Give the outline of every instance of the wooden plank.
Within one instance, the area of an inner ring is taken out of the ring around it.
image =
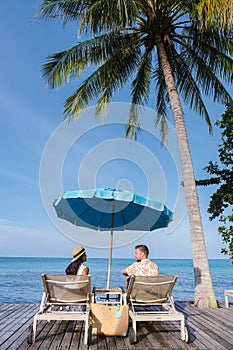
[[[25,349],[26,347],[24,346],[26,339],[28,327],[29,327],[27,323],[18,329],[18,330],[14,335],[9,338],[7,342],[6,342],[1,346],[1,350],[6,349],[14,350],[19,349]]]
[[[171,322],[151,322],[151,323],[150,327],[154,327],[155,331],[154,333],[156,338],[159,336],[160,341],[159,341],[162,346],[163,347],[179,349],[185,349],[185,343],[181,340],[180,335],[180,328],[178,328]]]
[[[195,335],[196,333],[196,329],[195,329],[186,323],[186,327],[187,326],[189,330],[189,334],[190,338],[189,344],[183,343],[186,345],[184,345],[186,349],[191,349],[206,350],[206,346],[197,339]]]
[[[129,335],[128,335],[124,337],[122,337],[123,344],[122,342],[123,346],[122,349],[133,350],[135,350],[135,348],[134,344],[131,344],[130,341]],[[116,343],[118,343],[118,338],[116,338]]]
[[[70,350],[74,350],[78,349],[82,350],[83,346],[83,339],[81,342],[82,336],[82,332],[84,332],[83,328],[84,324],[84,322],[82,321],[76,321],[73,335],[72,340],[70,344]]]
[[[60,325],[60,321],[52,321],[48,323],[51,323],[52,325],[52,326],[49,331],[46,335],[46,336],[43,340],[39,348],[41,350],[46,350],[50,349],[50,345],[51,345],[55,336]],[[46,329],[47,331],[47,328]],[[43,333],[42,334],[43,336]]]
[[[147,344],[145,337],[146,338],[142,329],[143,323],[141,322],[137,322],[136,327],[137,325],[137,330],[136,334],[137,338],[137,342],[135,344],[135,349],[146,349],[146,346],[148,346],[148,342]]]
[[[94,350],[98,349],[97,340],[97,336],[93,335],[91,337],[91,341],[89,345],[89,350]]]
[[[225,313],[223,309],[203,309],[199,315],[201,318],[201,323],[203,324],[209,329],[217,335],[223,338],[223,340],[226,338],[230,340],[231,338],[231,343],[233,343],[233,327],[231,322],[229,322],[229,317],[224,317],[223,321],[223,316]],[[189,309],[188,311],[191,315],[193,307],[194,306],[189,306]],[[233,314],[230,315],[233,316]]]
[[[19,350],[23,349],[26,350],[30,347],[32,346],[30,345],[29,345],[27,341],[28,332],[29,326],[27,330],[26,328],[26,331],[22,333],[22,338],[23,340],[21,344],[20,343],[16,349]],[[40,333],[41,328],[45,328],[43,327],[46,325],[41,322],[39,322],[37,328],[37,335],[39,331]],[[31,325],[32,324],[28,325],[31,326]]]
[[[36,342],[33,344],[28,346],[26,349],[35,350],[39,349],[46,339],[52,330],[52,329],[54,326],[54,321],[49,322],[45,321],[39,321],[38,323],[36,337]]]
[[[135,350],[135,345],[130,343],[130,335],[128,330],[128,334],[125,338],[124,336],[125,349],[131,350]],[[116,341],[117,343],[117,340]]]
[[[106,341],[106,337],[104,336],[98,336],[97,339],[97,348],[102,350],[106,350],[108,349],[107,346]]]
[[[173,347],[179,349],[186,349],[190,347],[181,339],[181,331],[180,322],[177,322],[171,321],[169,322],[162,322],[160,323],[161,331],[163,335],[168,341],[169,347]]]
[[[118,337],[114,337],[116,342],[115,350],[116,349],[125,349],[126,345],[125,340],[126,337],[122,336],[116,336]],[[113,349],[115,348],[113,347],[112,347]]]
[[[64,321],[59,321],[59,328],[58,326],[57,331],[50,345],[50,350],[55,350],[60,349],[60,345],[61,343],[67,328],[68,324],[68,322],[63,320]]]
[[[170,346],[176,347],[178,349],[189,349],[190,347],[186,342],[181,339],[181,326],[180,322],[169,322],[167,325],[168,332],[167,333],[167,337],[169,338],[170,333],[172,336],[172,341],[170,342]],[[170,329],[169,327],[170,325]]]
[[[137,326],[138,332],[137,330],[138,338],[137,336],[138,342],[136,345],[136,348],[139,349],[142,342],[144,348],[147,349],[149,343],[150,345],[151,346],[156,346],[156,349],[164,348],[168,348],[169,346],[167,337],[164,336],[163,331],[164,333],[164,329],[163,327],[161,332],[160,322],[146,322],[142,321],[144,322],[137,322]]]
[[[217,308],[218,309],[202,309],[201,312],[201,317],[208,322],[210,321],[212,324],[211,328],[215,327],[218,332],[220,327],[224,333],[225,332],[227,328],[228,337],[230,333],[232,336],[233,334],[233,327],[232,323],[229,323],[229,316],[233,316],[233,313],[228,313],[227,308],[226,310]],[[193,309],[197,309],[193,306],[188,304],[187,309],[189,313],[193,313]]]
[[[4,309],[3,314],[1,314],[0,331],[1,333],[6,326],[8,327],[12,320],[13,322],[16,316],[17,318],[17,315],[22,313],[22,309],[24,309],[24,305],[19,305],[21,304],[17,305]]]
[[[33,316],[35,312],[34,313],[35,305],[34,308],[30,305],[26,307],[22,308],[21,309],[21,314],[17,313],[17,317],[13,322],[11,316],[9,326],[4,328],[3,332],[1,332],[1,350],[8,349],[8,348],[13,349],[14,345],[17,349],[18,345],[17,346],[18,342],[22,342],[23,341],[23,337],[32,321]]]
[[[219,326],[221,326],[224,331],[227,330],[228,336],[231,335],[233,335],[233,324],[231,323],[229,323],[229,317],[233,318],[233,314],[231,310],[231,312],[228,312],[228,310],[225,311],[225,310],[221,308],[222,309],[205,309],[201,312],[203,312],[203,317],[204,317],[209,320],[209,319],[214,320],[214,321],[219,329]]]
[[[85,328],[85,323],[84,321],[82,322],[78,322],[79,324],[79,344],[80,350],[85,349],[87,349],[87,345],[84,344]]]
[[[195,308],[190,305],[186,305],[182,312],[185,314],[188,320],[188,323],[193,324],[194,328],[198,328],[197,336],[199,340],[203,342],[205,344],[206,348],[214,349],[225,350],[231,349],[231,344],[233,343],[230,343],[224,339],[221,335],[221,331],[220,331],[213,326],[214,322],[211,318],[208,320],[203,317],[204,313],[203,314],[203,310]]]
[[[3,320],[3,316],[7,316],[10,313],[18,308],[20,308],[20,304],[1,304],[0,307],[1,321]]]
[[[162,349],[163,347],[163,346],[159,340],[158,342],[157,336],[159,336],[159,334],[155,334],[158,332],[155,332],[148,322],[147,322],[146,326],[144,323],[140,325],[140,328],[143,333],[146,337],[147,341],[147,343],[154,347],[156,347],[156,349]],[[161,341],[161,338],[160,339]]]
[[[116,342],[116,337],[110,336],[108,337],[106,337],[106,344],[108,349],[118,349],[119,347],[120,341],[119,344],[117,340]]]
[[[84,322],[68,321],[53,321],[49,322],[41,321],[38,322],[36,343],[31,345],[27,344],[27,334],[28,326],[32,324],[32,320],[34,315],[38,309],[38,305],[14,305],[12,304],[0,305],[0,313],[1,317],[0,330],[0,349],[3,350],[67,350],[83,350],[88,348],[88,350],[111,350],[120,349],[129,350],[157,349],[163,350],[167,349],[172,350],[184,349],[189,350],[231,350],[233,342],[233,326],[232,322],[233,308],[227,309],[223,308],[215,309],[198,309],[187,303],[183,302],[177,302],[177,309],[184,314],[190,330],[191,338],[191,344],[186,344],[180,338],[180,328],[178,323],[174,322],[137,322],[138,334],[138,344],[130,344],[129,337],[109,337],[93,336],[91,345],[87,347],[83,344],[84,332]]]
[[[190,303],[184,302],[177,302],[176,305],[177,310],[181,312],[185,315],[186,320],[186,324],[188,327],[190,332],[191,342],[199,349],[215,349],[213,344],[212,346],[211,343],[212,337],[207,334],[205,328],[203,331],[202,318],[196,316],[203,312],[203,310],[198,309],[191,306]],[[221,343],[220,346],[222,348]]]
[[[60,345],[60,350],[73,350],[71,346],[71,343],[75,329],[76,322],[74,321],[69,321],[65,332],[64,336]],[[76,348],[77,350],[77,347]]]

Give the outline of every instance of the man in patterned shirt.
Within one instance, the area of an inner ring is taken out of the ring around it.
[[[135,256],[136,262],[121,271],[122,274],[126,276],[126,287],[128,287],[128,284],[130,276],[134,275],[139,276],[157,276],[159,275],[158,266],[154,263],[152,262],[148,259],[149,251],[148,247],[145,245],[137,245],[135,248]]]

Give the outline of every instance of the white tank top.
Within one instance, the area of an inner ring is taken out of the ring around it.
[[[81,263],[78,269],[77,274],[78,275],[82,275],[83,270],[87,267],[82,263]]]

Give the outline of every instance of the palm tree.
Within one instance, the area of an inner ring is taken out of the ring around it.
[[[213,100],[222,103],[232,99],[221,81],[231,82],[233,76],[232,43],[228,29],[223,29],[212,26],[203,29],[193,8],[193,0],[120,0],[116,1],[98,0],[86,1],[72,0],[44,0],[39,13],[42,18],[48,19],[52,17],[59,18],[64,22],[77,21],[80,33],[85,33],[87,39],[64,51],[50,55],[43,69],[43,75],[50,87],[55,88],[69,82],[71,77],[77,78],[91,65],[94,69],[73,94],[65,101],[65,114],[72,118],[78,115],[94,98],[98,99],[96,110],[97,115],[104,114],[106,106],[113,98],[115,92],[124,87],[130,80],[132,101],[126,136],[134,138],[139,128],[138,117],[140,107],[147,103],[151,91],[156,91],[156,122],[160,124],[162,132],[166,134],[166,122],[167,108],[169,104],[173,115],[180,153],[190,228],[195,281],[194,303],[200,307],[217,307],[210,274],[199,205],[185,124],[181,104],[181,100],[205,119],[211,132],[211,122],[202,95],[212,96]]]

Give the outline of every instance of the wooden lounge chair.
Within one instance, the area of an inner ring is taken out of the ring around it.
[[[228,298],[229,296],[233,297],[233,290],[224,290],[225,305],[226,308],[229,308],[229,302]]]
[[[44,289],[40,306],[39,311],[34,317],[33,325],[30,330],[28,336],[28,343],[34,343],[36,338],[36,329],[38,320],[70,320],[77,321],[81,320],[85,322],[84,344],[88,344],[89,318],[91,296],[90,287],[91,281],[90,276],[66,275],[43,274],[42,277]]]
[[[126,300],[130,306],[130,310],[129,315],[132,320],[131,341],[133,343],[137,341],[136,334],[136,323],[139,321],[179,321],[181,329],[181,339],[188,343],[189,339],[188,329],[185,325],[185,319],[183,314],[175,309],[175,305],[172,296],[172,290],[177,279],[177,276],[161,276],[157,277],[145,276],[132,276],[129,285],[126,296]]]

